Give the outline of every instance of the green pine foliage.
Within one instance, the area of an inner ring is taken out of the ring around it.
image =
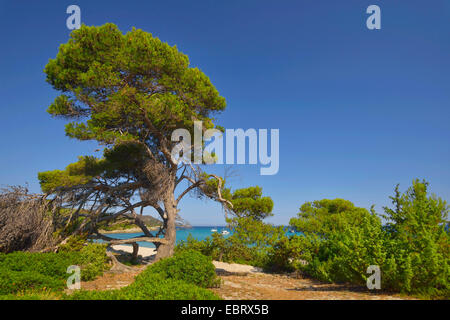
[[[80,140],[94,140],[106,147],[102,159],[90,156],[80,157],[79,161],[68,166],[63,170],[41,172],[38,177],[43,191],[50,192],[60,187],[67,187],[86,184],[99,175],[105,178],[128,176],[141,176],[149,151],[156,156],[162,151],[161,141],[171,141],[172,131],[177,128],[185,128],[193,133],[194,121],[202,121],[205,129],[215,128],[213,115],[225,110],[226,103],[206,75],[196,67],[190,67],[188,57],[175,46],[171,46],[147,32],[135,28],[124,34],[112,22],[101,26],[83,26],[71,33],[69,41],[61,45],[56,58],[50,59],[44,70],[48,82],[53,88],[61,93],[47,109],[52,116],[72,121],[65,126],[65,132],[68,137]],[[165,159],[162,163],[171,159]]]
[[[273,200],[269,197],[262,197],[262,188],[258,186],[254,186],[256,187],[251,187],[240,189],[234,191],[231,197],[231,202],[233,205],[233,211],[237,217],[252,217],[253,219],[262,220],[273,215],[272,213],[273,205]]]
[[[384,276],[384,285],[392,290],[410,293],[414,293],[425,296],[439,296],[450,297],[450,243],[449,232],[446,228],[449,208],[446,202],[436,196],[428,194],[428,182],[415,180],[412,185],[405,193],[401,194],[397,186],[395,190],[395,195],[391,197],[394,209],[384,208],[387,221],[385,236],[385,246],[387,253],[387,261],[382,269]]]
[[[376,214],[365,209],[356,207],[350,201],[341,199],[326,199],[307,203],[301,207],[297,218],[291,219],[290,226],[303,233],[304,237],[295,237],[278,245],[284,250],[286,256],[294,260],[290,264],[285,262],[289,267],[299,269],[311,276],[324,281],[335,282],[349,282],[364,285],[366,280],[366,270],[369,265],[381,265],[385,257],[382,247],[381,226],[381,221]],[[283,260],[279,257],[275,257],[280,265]],[[290,249],[294,254],[288,255]]]
[[[44,70],[47,75],[47,80],[54,88],[62,93],[48,109],[49,113],[55,116],[72,119],[83,117],[90,117],[86,122],[72,122],[67,125],[66,132],[68,136],[82,140],[93,139],[106,144],[111,144],[118,141],[141,141],[139,126],[145,126],[142,116],[145,112],[156,129],[168,126],[192,128],[194,120],[203,120],[206,127],[213,127],[209,113],[213,111],[222,111],[225,107],[225,99],[219,95],[207,76],[197,68],[189,67],[189,59],[174,46],[170,46],[150,34],[139,29],[134,29],[124,35],[114,24],[108,23],[102,26],[84,26],[72,32],[70,40],[60,46],[56,59],[51,59]]]

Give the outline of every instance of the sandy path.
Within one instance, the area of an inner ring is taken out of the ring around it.
[[[245,276],[231,275],[221,275],[222,283],[221,287],[212,290],[226,300],[394,300],[410,299],[412,298],[396,295],[386,294],[378,292],[372,292],[365,288],[345,285],[323,283],[307,278],[297,278],[287,275],[280,275],[261,273],[249,273]]]
[[[216,261],[213,261],[213,263],[216,268],[216,272],[220,275],[234,274],[235,275],[244,275],[252,273],[262,273],[262,269],[248,265],[237,264],[233,263],[228,263]]]

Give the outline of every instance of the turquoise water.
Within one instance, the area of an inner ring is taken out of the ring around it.
[[[230,230],[225,227],[205,226],[196,226],[188,229],[182,228],[177,228],[176,237],[176,242],[185,241],[190,234],[194,238],[201,241],[212,235],[213,233],[210,229],[216,229],[219,233],[225,230],[229,231],[231,235]],[[108,236],[118,239],[128,239],[140,236],[144,236],[144,233],[118,233],[114,234],[109,234]],[[147,242],[138,242],[139,245],[145,247],[155,248],[154,244]],[[286,229],[287,235],[293,235],[293,233],[289,233]],[[230,235],[224,235],[224,237],[228,237]],[[300,234],[299,232],[294,234]]]
[[[176,236],[176,242],[185,241],[190,234],[196,239],[201,241],[214,233],[210,229],[216,229],[219,234],[223,230],[231,231],[225,227],[205,226],[198,226],[190,228],[187,229],[183,228],[177,229]],[[144,233],[118,233],[114,234],[108,234],[110,237],[118,239],[127,239],[140,236],[144,236]],[[139,246],[155,248],[154,243],[144,242],[138,242]],[[229,235],[225,235],[226,238]]]

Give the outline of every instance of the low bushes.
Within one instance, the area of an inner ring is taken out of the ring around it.
[[[220,299],[216,294],[204,288],[219,285],[219,280],[215,274],[215,269],[210,257],[205,256],[198,252],[185,251],[174,256],[160,261],[149,267],[135,278],[135,282],[127,287],[118,290],[96,291],[79,290],[70,295],[60,294],[61,290],[65,288],[68,275],[66,272],[69,265],[80,265],[82,279],[90,280],[99,275],[106,267],[107,258],[104,245],[92,244],[80,248],[74,240],[59,253],[37,253],[17,252],[9,254],[0,254],[0,299],[54,299],[89,300],[93,299],[104,300],[113,300],[120,299],[129,300],[188,299],[203,300]],[[69,251],[76,247],[80,251]]]
[[[0,268],[0,295],[12,294],[32,289],[41,289],[45,288],[54,289],[60,289],[64,288],[65,283],[64,279],[60,279],[50,276],[42,274],[35,271],[15,271],[9,270],[5,268]]]
[[[18,292],[19,293],[12,294],[0,295],[0,300],[57,300],[59,296],[58,292],[51,289],[30,289]]]
[[[54,253],[41,253],[17,252],[6,254],[0,254],[0,295],[13,294],[26,290],[44,289],[61,290],[65,288],[68,276],[67,269],[70,265],[78,265],[81,269],[81,279],[85,281],[92,280],[108,268],[107,262],[108,258],[106,255],[105,246],[98,244],[91,244],[82,247],[79,251],[69,251]]]
[[[216,300],[220,297],[205,288],[217,285],[218,281],[214,271],[214,267],[210,258],[194,251],[186,251],[177,254],[173,257],[164,259],[150,266],[144,271],[136,277],[135,282],[128,286],[117,290],[97,291],[87,291],[83,290],[77,291],[70,295],[65,295],[63,298],[73,300]]]
[[[109,268],[108,263],[109,259],[106,254],[106,245],[98,244],[89,244],[88,246],[84,246],[81,250],[77,252],[79,254],[74,256],[75,265],[79,265],[81,269],[81,279],[84,281],[90,281],[96,278]]]
[[[385,246],[387,254],[387,258],[382,270],[384,274],[384,285],[392,290],[409,293],[413,293],[428,297],[441,297],[450,298],[450,240],[447,221],[449,208],[446,202],[435,196],[428,196],[428,183],[416,180],[408,190],[402,194],[398,191],[398,185],[395,191],[395,195],[391,197],[394,209],[384,208],[385,214],[384,216],[388,222],[384,228],[385,234]]]
[[[136,280],[141,282],[141,278],[147,277],[150,274],[158,273],[165,276],[163,278],[180,280],[197,285],[197,286],[207,288],[216,286],[218,283],[218,279],[215,273],[215,268],[210,257],[204,255],[197,251],[189,250],[178,253],[176,256],[164,259],[151,266],[145,271],[138,276]]]
[[[317,279],[330,282],[344,282],[365,285],[367,277],[367,266],[378,265],[381,271],[381,289],[417,295],[429,298],[450,298],[450,241],[447,220],[449,208],[444,200],[427,194],[428,183],[415,180],[410,188],[402,195],[396,187],[395,195],[391,197],[394,209],[384,207],[386,224],[382,226],[380,218],[374,212],[370,213],[366,209],[356,207],[350,202],[342,199],[328,200],[327,199],[304,204],[297,218],[291,219],[291,226],[304,233],[304,237],[279,241],[275,246],[270,258],[273,264],[289,269],[298,269]],[[294,263],[300,260],[305,263]]]
[[[386,254],[383,246],[381,226],[380,220],[375,216],[368,213],[357,225],[349,224],[341,230],[332,232],[322,238],[310,234],[306,235],[302,242],[306,244],[303,249],[303,253],[300,258],[305,260],[306,264],[297,264],[296,267],[311,276],[322,281],[333,282],[346,282],[361,285],[365,285],[368,276],[366,272],[368,266],[373,265],[383,266]]]
[[[291,272],[300,269],[301,265],[305,262],[307,258],[306,256],[316,251],[314,248],[316,246],[315,242],[302,236],[294,235],[289,237],[285,236],[275,243],[269,252],[264,267],[265,270],[271,272]]]

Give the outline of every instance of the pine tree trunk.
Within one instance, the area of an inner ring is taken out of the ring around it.
[[[174,195],[172,191],[168,191],[164,200],[165,214],[166,212],[167,218],[166,222],[167,226],[166,227],[164,239],[168,240],[168,244],[162,244],[158,247],[157,252],[155,259],[156,261],[173,255],[176,241],[176,223],[175,225],[176,219],[177,209],[175,203]]]

